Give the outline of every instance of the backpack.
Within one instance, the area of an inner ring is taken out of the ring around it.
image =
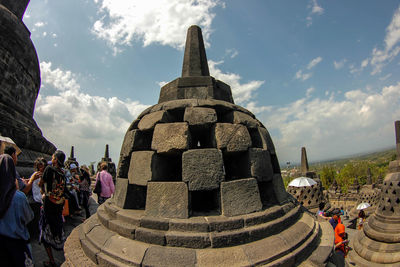
[[[96,182],[95,187],[93,191],[94,193],[99,194],[101,193],[102,189],[100,175],[100,173],[98,173],[97,178],[98,178]]]

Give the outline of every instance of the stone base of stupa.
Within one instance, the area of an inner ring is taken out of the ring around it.
[[[219,216],[197,216],[186,219],[163,219],[146,216],[144,210],[125,210],[119,208],[109,199],[105,204],[101,205],[96,213],[83,224],[75,229],[68,238],[65,247],[65,255],[66,261],[63,266],[216,266],[252,266],[256,265],[277,266],[293,266],[301,263],[305,266],[321,266],[326,262],[332,250],[333,242],[333,232],[330,224],[317,222],[313,216],[303,210],[300,206],[296,206],[292,203],[271,207],[260,212],[244,215],[231,217]]]

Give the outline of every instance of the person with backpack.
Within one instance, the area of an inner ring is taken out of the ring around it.
[[[107,199],[111,197],[115,190],[115,187],[112,178],[111,174],[107,172],[107,164],[108,163],[104,162],[100,164],[100,172],[98,172],[96,179],[96,184],[99,182],[101,185],[101,191],[99,194],[97,190],[93,191],[98,194],[98,204],[100,205],[104,203]]]
[[[43,206],[41,213],[40,223],[40,241],[45,247],[49,260],[48,262],[43,262],[43,266],[56,266],[56,264],[52,252],[52,248],[58,250],[62,250],[66,239],[63,224],[62,212],[65,199],[64,193],[66,185],[64,170],[63,171],[65,156],[64,152],[57,150],[52,156],[52,165],[46,167],[39,183],[43,193],[45,194]]]

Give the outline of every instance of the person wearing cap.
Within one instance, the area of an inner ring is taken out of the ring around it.
[[[56,264],[52,252],[52,248],[58,250],[62,250],[66,239],[63,226],[62,212],[65,199],[64,196],[64,190],[66,182],[65,176],[63,168],[64,164],[65,156],[64,152],[57,150],[52,156],[52,166],[47,166],[45,169],[39,184],[45,195],[40,221],[40,240],[43,244],[49,257],[49,261],[43,263],[44,266],[56,266]]]

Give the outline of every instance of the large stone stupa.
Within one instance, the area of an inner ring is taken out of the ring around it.
[[[356,263],[357,266],[400,266],[400,121],[395,121],[395,127],[396,137],[397,159],[390,162],[388,173],[385,178],[383,184],[380,201],[373,214],[367,220],[364,224],[363,230],[358,232],[354,240],[353,246],[354,250],[349,255],[351,261]]]
[[[11,138],[22,151],[22,153],[18,158],[17,169],[21,176],[29,177],[33,172],[33,162],[38,157],[45,157],[49,159],[51,154],[56,150],[55,146],[45,139],[42,134],[33,117],[36,99],[38,95],[40,86],[40,69],[38,59],[35,48],[30,37],[30,33],[22,20],[24,13],[30,0],[0,0],[0,119],[0,135]]]
[[[99,207],[97,212],[71,233],[65,245],[66,266],[236,266],[264,265],[269,266],[291,266],[302,263],[306,266],[321,265],[326,261],[333,249],[333,230],[328,223],[319,223],[298,204],[291,202],[292,198],[285,191],[274,146],[267,129],[247,110],[234,104],[230,87],[210,76],[201,31],[198,26],[191,26],[188,31],[183,64],[182,76],[162,87],[158,104],[146,109],[129,127],[122,146],[117,171],[116,191],[114,197]]]

